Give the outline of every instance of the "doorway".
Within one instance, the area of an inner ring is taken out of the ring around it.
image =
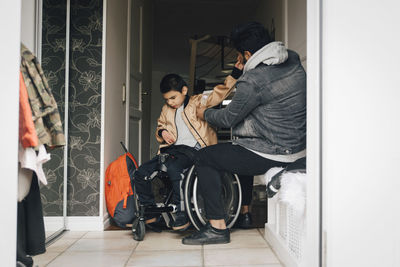
[[[168,73],[176,73],[184,77],[189,84],[194,83],[194,91],[211,90],[215,84],[221,83],[230,72],[236,56],[234,49],[230,46],[228,41],[230,32],[235,25],[250,21],[257,21],[262,23],[270,33],[275,41],[283,41],[288,48],[297,52],[300,56],[303,66],[307,71],[307,1],[242,1],[238,0],[232,1],[185,1],[175,0],[171,1],[155,0],[154,5],[154,42],[152,95],[150,133],[154,134],[163,101],[158,89],[161,78]],[[297,251],[291,243],[292,250],[285,254],[285,246],[290,243],[291,233],[287,233],[283,223],[276,222],[273,227],[281,227],[276,244],[272,244],[277,250],[281,243],[283,244],[280,256],[290,258],[295,255],[294,260],[287,260],[288,264],[297,262],[303,252]],[[194,68],[191,64],[191,54],[192,50],[191,43],[198,40]],[[152,137],[151,142],[151,153],[155,154],[158,149],[158,143]],[[295,240],[305,246],[306,241],[302,239],[306,230],[302,228],[302,236]],[[318,232],[313,242],[319,242]],[[318,148],[313,142],[311,150]],[[311,224],[315,227],[319,222],[315,221]],[[309,116],[315,116],[319,111],[314,109],[316,113]],[[315,121],[311,121],[308,125],[314,125]],[[314,158],[308,166],[313,166]],[[313,198],[313,210],[316,205]],[[309,95],[316,95],[313,90]],[[318,139],[314,137],[311,143]],[[194,81],[190,80],[194,75]],[[304,217],[304,222],[308,219]],[[308,232],[313,232],[315,228]]]
[[[151,108],[151,112],[145,114],[151,114],[151,119],[147,121],[149,121],[149,125],[153,125],[154,120],[154,116],[158,116],[159,112],[155,109],[161,109],[161,104],[157,101],[161,98],[156,95],[158,91],[158,82],[156,78],[158,72],[162,73],[170,70],[175,72],[182,73],[188,73],[189,65],[188,61],[185,62],[178,67],[174,67],[170,69],[166,69],[164,63],[158,63],[161,67],[157,69],[155,63],[152,74],[153,79],[150,79],[151,82],[148,88],[152,88],[147,91],[150,98],[151,96],[151,105],[146,105],[146,107]],[[246,9],[241,9],[244,1],[221,1],[221,6],[225,5],[231,5],[229,4],[235,5],[238,9],[242,11],[243,15],[247,15],[249,19],[251,16],[247,13]],[[164,5],[168,5],[174,2],[178,5],[185,6],[185,1],[154,1],[154,6],[156,10],[157,4]],[[215,1],[198,1],[198,5],[207,4],[209,6],[215,4]],[[279,23],[282,23],[281,28],[284,22],[278,22],[281,20],[277,19],[278,20],[274,20],[274,25],[277,30]],[[207,32],[196,31],[197,37],[203,36],[203,34],[207,34]],[[207,19],[212,16],[205,12],[203,15],[202,19]],[[149,139],[153,139],[153,128],[148,132],[150,132]],[[199,47],[199,52],[206,52],[204,46],[203,48]],[[115,90],[121,93],[122,96],[122,87]],[[205,57],[205,59],[211,59],[212,54]],[[225,31],[226,35],[228,33],[230,28],[226,28]],[[155,25],[157,23],[156,18],[152,20]],[[246,1],[248,5],[254,2],[252,1]],[[256,3],[260,4],[264,1],[254,1]],[[159,40],[154,40],[153,44],[157,44]],[[154,154],[154,150],[147,154],[152,155]],[[177,15],[173,11],[170,16]],[[271,29],[272,23],[271,20],[271,25],[269,24],[268,28]],[[171,54],[171,58],[173,58],[175,63],[175,58]],[[154,56],[154,62],[156,59],[156,54]],[[180,12],[185,12],[185,10],[180,10]],[[158,37],[154,33],[154,38]],[[169,56],[167,61],[171,61]],[[252,7],[257,8],[256,4]],[[179,68],[183,69],[179,72]],[[186,78],[190,75],[186,74]],[[155,54],[157,49],[154,49]],[[276,35],[278,38],[278,31]],[[187,4],[185,8],[188,8]],[[193,14],[188,12],[187,14]],[[214,24],[218,26],[218,23]],[[188,52],[186,56],[188,58]],[[224,11],[228,14],[229,12]],[[166,49],[170,52],[171,50]],[[201,19],[197,21],[202,21]],[[192,35],[191,37],[196,37]],[[187,40],[185,42],[187,45]],[[210,48],[209,46],[205,48]],[[164,58],[166,55],[164,53]],[[153,144],[153,149],[155,147]],[[223,18],[220,19],[223,21]],[[203,10],[205,9],[203,6]],[[203,65],[206,66],[208,65]]]

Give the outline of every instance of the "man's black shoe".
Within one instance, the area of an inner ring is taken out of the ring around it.
[[[195,245],[216,244],[221,244],[230,243],[230,233],[229,229],[220,230],[213,227],[208,223],[207,225],[198,232],[195,233],[182,239],[182,243],[188,245]]]
[[[190,225],[189,219],[184,211],[180,211],[176,213],[175,221],[172,224],[172,229],[176,231],[183,231],[187,230]]]
[[[244,214],[239,214],[238,218],[235,224],[235,228],[248,229],[252,228],[253,226],[252,218],[251,213],[248,212]]]

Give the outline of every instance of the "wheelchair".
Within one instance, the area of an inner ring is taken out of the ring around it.
[[[159,156],[159,161],[156,170],[144,180],[153,181],[158,178],[164,185],[160,194],[162,199],[156,202],[156,206],[145,206],[140,204],[140,196],[137,195],[134,188],[135,197],[135,218],[132,224],[132,231],[134,240],[140,241],[144,239],[146,229],[145,224],[145,215],[160,214],[167,227],[171,229],[171,224],[175,217],[175,214],[178,210],[177,206],[171,203],[172,191],[172,187],[167,176],[167,167],[165,164],[170,155],[162,152]],[[181,205],[187,213],[190,221],[194,227],[198,230],[208,222],[205,217],[204,202],[198,190],[197,174],[194,165],[184,172],[185,175],[181,183],[181,195],[183,195],[183,205]],[[228,228],[232,227],[236,221],[240,212],[242,199],[241,186],[237,174],[221,173],[222,191],[222,197],[226,216],[225,220]],[[135,187],[133,182],[133,188]]]

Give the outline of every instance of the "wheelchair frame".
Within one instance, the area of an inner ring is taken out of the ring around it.
[[[177,206],[169,203],[172,196],[172,189],[162,204],[158,202],[157,206],[144,206],[139,203],[138,197],[135,197],[135,211],[136,215],[132,225],[133,238],[138,241],[144,240],[145,230],[145,214],[157,213],[161,213],[168,227],[170,227],[170,222],[174,219],[172,214],[174,214],[177,210]],[[184,207],[192,224],[199,230],[202,226],[206,224],[202,204],[199,198],[200,195],[197,192],[197,176],[194,170],[195,166],[193,165],[183,179],[184,186],[183,190],[184,196]],[[228,203],[229,210],[225,212],[228,214],[226,219],[228,228],[232,227],[238,218],[240,211],[242,198],[240,182],[238,176],[235,174],[228,174],[233,180],[230,185],[230,189],[228,189],[223,183],[223,196],[229,196]],[[160,158],[161,162],[159,168],[146,180],[151,181],[157,177],[162,179],[166,172],[166,167],[164,164],[167,157],[163,154]],[[225,172],[221,182],[229,182]],[[137,196],[134,184],[133,182],[134,194]],[[231,190],[229,194],[226,192]],[[226,202],[224,197],[224,204]]]

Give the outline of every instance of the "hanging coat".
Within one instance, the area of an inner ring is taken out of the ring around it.
[[[36,57],[21,43],[21,70],[28,94],[29,100],[31,106],[34,124],[39,141],[39,145],[43,144],[52,147],[65,145],[65,138],[56,101],[55,100],[43,71]]]

